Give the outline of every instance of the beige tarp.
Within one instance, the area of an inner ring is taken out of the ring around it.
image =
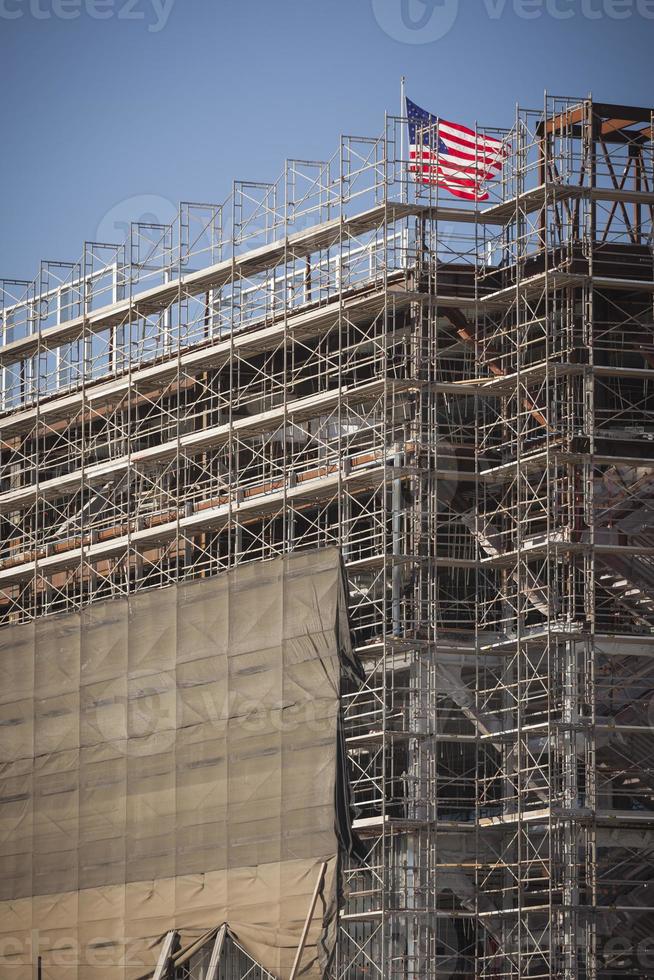
[[[33,959],[42,956],[43,980],[124,980],[142,975],[154,965],[162,935],[175,927],[185,944],[225,920],[255,958],[280,978],[288,973],[322,860],[330,867],[303,963],[318,974],[317,955],[329,955],[335,902],[337,858],[338,713],[342,662],[351,658],[339,552],[328,549],[243,567],[218,577],[89,606],[81,612],[0,630],[0,977],[5,980],[33,980]]]

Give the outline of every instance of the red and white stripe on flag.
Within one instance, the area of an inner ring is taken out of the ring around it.
[[[417,138],[423,140],[422,144],[415,142],[409,146],[410,160],[408,168],[417,182],[443,187],[456,196],[465,200],[486,201],[490,195],[483,187],[484,183],[500,173],[507,154],[504,144],[498,139],[479,135],[473,129],[440,119],[436,123],[416,132]]]

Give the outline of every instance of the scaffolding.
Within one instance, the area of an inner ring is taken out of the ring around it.
[[[241,944],[225,922],[224,924],[201,937],[186,948],[175,949],[179,942],[178,934],[173,930],[169,931],[161,945],[161,949],[157,968],[139,980],[275,980],[274,976],[258,963]]]
[[[289,160],[276,182],[236,181],[224,204],[181,203],[174,225],[134,223],[126,244],[86,243],[77,262],[43,262],[35,282],[1,282],[0,624],[16,623],[315,546],[339,545],[348,570],[352,629],[367,680],[344,698],[356,827],[367,856],[346,869],[334,978],[603,980],[653,976],[654,783],[651,723],[654,639],[654,261],[654,110],[547,96],[539,110],[517,109],[511,128],[477,130],[505,141],[507,159],[484,207],[446,199],[437,186],[412,181],[402,147],[403,118],[388,115],[379,138],[345,136],[329,161]]]

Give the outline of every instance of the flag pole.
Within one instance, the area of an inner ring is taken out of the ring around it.
[[[405,162],[405,126],[404,119],[406,112],[405,85],[406,79],[404,75],[400,76],[400,121],[401,130],[400,134],[401,180],[401,201],[405,204],[408,200],[408,188],[406,183]]]

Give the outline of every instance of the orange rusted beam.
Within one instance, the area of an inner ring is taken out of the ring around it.
[[[548,134],[562,131],[575,124],[584,121],[586,114],[586,107],[582,105],[574,110],[569,111],[565,111],[547,120],[545,130]]]
[[[615,119],[610,119],[603,122],[601,128],[601,134],[606,135],[623,129],[634,124],[635,120]]]
[[[455,328],[458,335],[466,344],[474,345],[476,340],[475,334],[469,330],[465,316],[459,309],[444,309],[444,313]],[[525,396],[522,401],[523,406],[542,427],[550,430],[547,420],[529,396]],[[486,362],[489,371],[496,377],[502,377],[507,374],[501,365],[497,363],[497,358],[493,355],[492,359]]]

